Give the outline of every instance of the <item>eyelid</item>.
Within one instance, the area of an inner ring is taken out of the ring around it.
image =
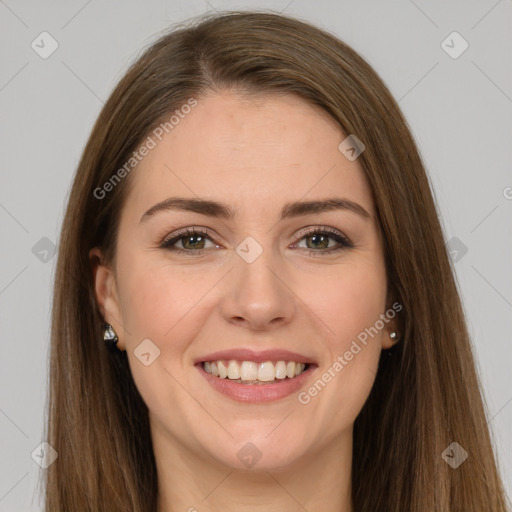
[[[355,247],[347,236],[337,229],[323,225],[311,225],[303,228],[295,233],[294,237],[297,241],[290,246],[295,247],[305,236],[316,234],[324,234],[328,235],[338,243],[338,247],[332,248],[325,250],[313,250],[303,249],[310,253],[327,254],[338,250]],[[216,240],[216,237],[211,229],[200,226],[187,226],[189,227],[181,228],[166,236],[159,245],[162,248],[175,251],[176,253],[183,252],[193,254],[200,254],[208,249],[187,250],[171,247],[184,237],[188,235],[200,235],[204,234],[218,248],[219,244]]]
[[[303,228],[297,232],[294,236],[296,238],[301,238],[309,234],[317,232],[325,232],[329,234],[333,234],[343,238],[349,241],[347,237],[340,231],[336,229],[329,226],[321,225],[314,225],[308,226]]]
[[[179,239],[190,234],[200,234],[203,232],[214,242],[218,245],[216,241],[216,237],[213,232],[213,231],[208,228],[200,226],[187,226],[189,227],[181,228],[164,237],[160,245],[162,246],[174,239],[180,240]]]

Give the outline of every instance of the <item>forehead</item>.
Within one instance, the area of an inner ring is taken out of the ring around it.
[[[359,202],[373,215],[371,193],[362,168],[357,161],[350,161],[337,149],[345,136],[333,118],[326,112],[294,95],[265,95],[251,96],[226,92],[197,97],[197,103],[193,108],[181,110],[181,116],[176,116],[173,125],[157,137],[151,133],[155,145],[142,160],[135,171],[126,203],[131,205],[128,213],[139,216],[153,204],[170,196],[205,197],[220,199],[231,204],[240,213],[252,211],[251,206],[279,211],[283,203],[300,199],[313,199],[341,194]]]

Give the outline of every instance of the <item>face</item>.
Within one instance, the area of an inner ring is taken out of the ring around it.
[[[117,331],[120,349],[126,350],[134,381],[149,410],[153,437],[208,460],[243,469],[247,455],[259,457],[258,468],[271,469],[307,459],[348,434],[373,385],[381,350],[392,345],[389,335],[395,326],[389,311],[382,236],[377,223],[370,189],[358,160],[351,161],[337,148],[346,137],[328,114],[292,95],[245,97],[226,92],[197,97],[197,105],[148,153],[134,172],[134,179],[121,214],[115,268],[99,265],[95,273],[96,294],[105,319]],[[164,201],[176,198],[221,202],[226,211],[214,205],[184,208]],[[299,204],[319,201],[324,208]],[[90,257],[102,257],[97,248]],[[334,207],[325,209],[327,199]]]

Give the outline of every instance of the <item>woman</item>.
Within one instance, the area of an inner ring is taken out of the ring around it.
[[[507,510],[506,500],[496,465],[463,313],[426,172],[404,118],[383,82],[363,59],[335,37],[301,21],[271,13],[236,12],[207,18],[163,36],[133,65],[111,95],[96,123],[75,176],[61,235],[54,296],[47,442],[59,453],[46,475],[46,510],[170,511],[187,510],[300,510],[398,512]]]

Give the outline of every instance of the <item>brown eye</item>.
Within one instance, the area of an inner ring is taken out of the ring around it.
[[[339,232],[330,228],[325,227],[323,228],[317,228],[308,232],[301,232],[301,241],[306,240],[306,247],[302,247],[297,243],[295,247],[307,249],[310,254],[318,255],[335,252],[341,250],[349,248],[353,248],[353,244],[343,235]],[[335,244],[331,244],[331,240],[334,240]]]
[[[211,238],[207,232],[202,230],[190,228],[185,229],[180,231],[162,242],[160,246],[162,248],[177,252],[196,253],[209,248],[205,245],[208,241],[212,243],[214,247],[219,247],[218,245],[212,242]],[[181,244],[181,248],[179,245],[175,247],[177,244]]]

